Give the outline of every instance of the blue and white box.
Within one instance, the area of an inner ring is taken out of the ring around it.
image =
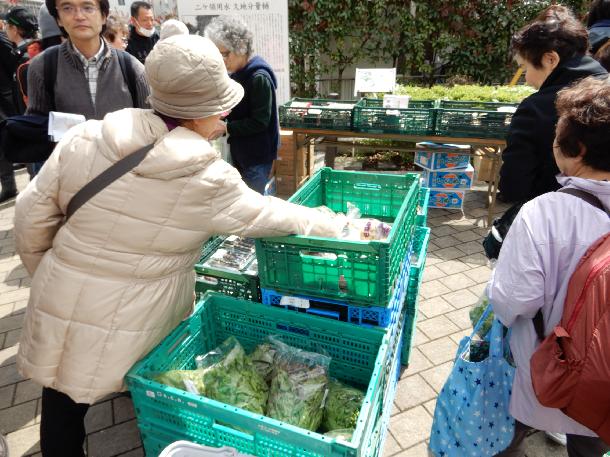
[[[431,208],[456,209],[462,209],[467,189],[450,189],[444,188],[440,189],[436,188],[437,189],[430,189],[430,195],[428,207]]]
[[[423,186],[431,188],[467,189],[471,188],[474,176],[474,167],[469,163],[466,168],[461,169],[441,170],[432,170],[424,169],[422,173]]]
[[[449,170],[459,168],[466,168],[470,162],[470,154],[460,154],[460,152],[470,152],[471,148],[469,145],[443,144],[430,142],[421,142],[416,144],[416,147],[421,150],[416,151],[414,158],[414,163],[429,170]],[[434,149],[446,149],[455,150],[455,152],[435,152]]]

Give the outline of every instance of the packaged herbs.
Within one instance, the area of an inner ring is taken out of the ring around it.
[[[357,424],[358,417],[365,395],[362,391],[333,379],[329,384],[329,390],[325,406],[322,427],[325,431],[330,431],[344,429],[355,429]]]
[[[276,348],[276,352],[267,408],[267,416],[315,432],[321,424],[324,412],[324,405],[327,394],[329,357],[319,354],[305,351],[287,345],[274,338],[273,343]]]

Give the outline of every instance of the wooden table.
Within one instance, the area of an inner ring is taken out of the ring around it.
[[[488,211],[487,224],[491,225],[497,194],[502,151],[506,144],[505,140],[488,138],[459,138],[440,136],[425,136],[379,133],[358,132],[341,130],[324,130],[292,128],[296,151],[301,146],[317,139],[321,139],[321,143],[328,144],[339,147],[351,147],[369,149],[379,149],[379,146],[360,145],[343,141],[337,141],[341,138],[390,140],[416,143],[424,141],[452,144],[463,144],[482,147],[479,151],[492,161],[491,179],[488,183],[487,202]],[[415,152],[417,148],[392,146],[392,149],[407,152]],[[435,152],[449,152],[456,153],[455,149],[439,149]],[[463,153],[475,157],[475,151]],[[296,188],[300,187],[307,178],[306,176],[301,183],[297,183]],[[295,159],[295,177],[297,176],[296,169],[297,165]]]

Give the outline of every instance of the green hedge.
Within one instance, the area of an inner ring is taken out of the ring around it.
[[[437,85],[429,88],[416,86],[399,85],[396,89],[395,93],[403,95],[408,95],[415,100],[427,100],[436,99],[453,100],[476,101],[485,101],[508,102],[517,103],[534,92],[533,88],[524,85],[510,86],[490,86],[468,85],[443,86]]]

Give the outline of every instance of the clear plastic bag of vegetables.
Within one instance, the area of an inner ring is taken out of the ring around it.
[[[254,367],[263,378],[269,384],[271,381],[273,370],[276,351],[276,347],[270,343],[262,343],[257,346],[250,356],[252,362]]]
[[[351,441],[354,431],[354,429],[337,429],[339,430],[334,430],[324,433],[324,435],[330,438],[334,438],[339,439],[346,441]]]
[[[247,357],[243,348],[236,338],[231,336],[218,347],[197,359],[198,368],[203,372],[202,376],[204,389],[203,393],[206,397],[260,414],[264,414],[268,396],[268,387],[265,381],[254,367],[249,357]]]
[[[270,340],[275,347],[276,352],[267,408],[267,416],[308,430],[315,431],[319,428],[323,418],[325,400],[327,395],[328,377],[328,368],[330,364],[330,357],[321,354],[309,352],[288,345],[271,336]]]
[[[203,370],[172,370],[166,372],[160,373],[154,376],[153,379],[158,382],[178,389],[185,390],[192,393],[202,395],[204,391],[203,380]]]
[[[332,378],[329,383],[328,393],[325,404],[322,426],[323,430],[330,431],[356,428],[358,417],[365,395],[363,391],[345,384]]]

